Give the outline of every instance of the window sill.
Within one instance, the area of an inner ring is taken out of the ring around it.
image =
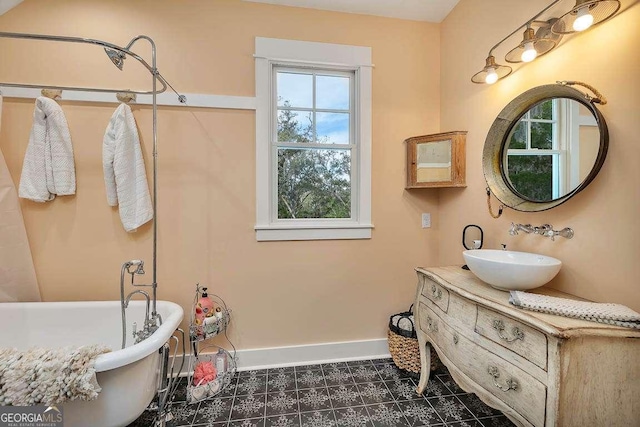
[[[326,225],[277,225],[271,225],[255,226],[257,241],[289,241],[312,240],[335,240],[358,239],[371,239],[372,224]]]

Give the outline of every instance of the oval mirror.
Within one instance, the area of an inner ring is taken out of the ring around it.
[[[522,94],[509,103],[498,116],[490,129],[483,152],[483,170],[489,188],[504,205],[520,211],[540,211],[552,208],[564,202],[587,186],[595,178],[603,163],[608,149],[608,130],[603,117],[593,102],[600,101],[566,85],[557,84],[537,87]]]

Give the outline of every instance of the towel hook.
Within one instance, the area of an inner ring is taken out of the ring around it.
[[[45,88],[41,90],[42,97],[43,96],[54,100],[59,99],[61,99],[62,95],[62,90],[58,89],[49,89]]]
[[[128,104],[131,102],[136,102],[136,98],[137,98],[135,93],[127,92],[118,92],[117,94],[116,92],[116,97],[119,101],[123,103]]]

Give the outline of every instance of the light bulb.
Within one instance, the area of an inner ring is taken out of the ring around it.
[[[485,78],[485,82],[488,84],[492,84],[496,82],[498,79],[498,75],[496,72],[495,68],[491,67],[487,70],[487,74]]]
[[[524,50],[521,56],[522,61],[525,62],[530,62],[534,60],[537,56],[537,52],[534,47],[533,42],[527,42],[524,46]]]
[[[579,9],[577,13],[577,17],[573,24],[573,29],[576,31],[582,31],[588,28],[593,24],[594,18],[589,12],[589,8],[590,7],[586,6]]]

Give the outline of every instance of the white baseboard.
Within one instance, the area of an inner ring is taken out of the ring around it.
[[[315,344],[254,349],[238,350],[236,356],[238,371],[303,365],[310,364],[331,363],[352,360],[374,359],[390,357],[387,339],[368,340]],[[188,362],[184,366],[180,374],[185,376],[188,372]],[[182,360],[179,355],[175,365],[177,370]]]

